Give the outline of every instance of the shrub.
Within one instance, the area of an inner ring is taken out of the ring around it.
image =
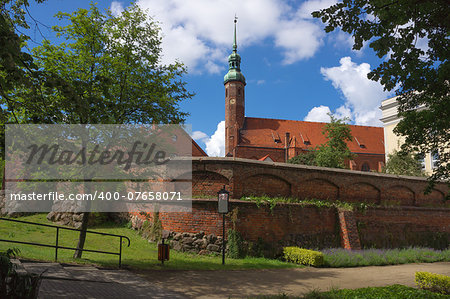
[[[324,266],[333,267],[377,266],[384,265],[390,265],[410,263],[447,261],[450,261],[450,250],[435,250],[428,248],[416,248],[394,249],[375,249],[353,250],[348,250],[341,248],[333,248],[329,249],[321,250],[324,255]]]
[[[227,250],[228,248],[227,256],[231,258],[236,258],[234,259],[243,258],[245,255],[245,251],[243,247],[243,240],[241,235],[238,231],[230,229],[228,231],[228,235]]]
[[[15,248],[0,252],[0,298],[37,298],[42,279],[42,275],[45,271],[40,274],[40,275],[32,273],[20,273],[16,271],[17,266],[11,262],[11,259],[16,257],[16,256],[20,251],[16,248]]]
[[[142,223],[142,225],[139,231],[142,237],[150,241],[158,242],[161,240],[162,236],[162,224],[159,218],[159,212],[154,212],[152,222],[150,219],[149,215],[144,213],[145,214],[141,214],[147,219]]]
[[[450,277],[445,275],[437,274],[426,272],[415,272],[415,282],[419,288],[443,294],[450,294]]]
[[[323,265],[324,260],[324,256],[321,252],[310,250],[304,249],[297,247],[285,247],[283,250],[285,260],[299,264],[315,266],[319,266]]]
[[[429,299],[434,298],[446,298],[447,296],[440,294],[430,292],[430,291],[418,289],[401,285],[390,285],[392,286],[378,287],[371,287],[355,289],[334,289],[325,292],[313,291],[305,295],[302,299],[334,299],[338,298],[353,299],[359,299],[363,298],[365,299],[394,298],[398,299],[403,298],[425,298]]]
[[[156,242],[159,242],[162,238],[162,233],[163,229],[162,224],[159,217],[159,212],[154,212],[153,217],[153,223],[150,230],[150,238]]]

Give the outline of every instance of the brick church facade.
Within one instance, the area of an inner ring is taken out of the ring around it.
[[[321,132],[326,123],[288,120],[245,117],[245,78],[240,69],[241,58],[237,52],[236,33],[236,22],[235,20],[233,50],[228,59],[229,69],[224,78],[225,94],[225,156],[252,159],[264,161],[284,162],[297,155],[313,149],[317,146],[326,142],[326,138]],[[380,171],[385,161],[384,136],[383,128],[379,127],[350,125],[353,138],[351,142],[347,142],[350,151],[355,154],[355,158],[347,163],[347,167],[354,170],[371,171]]]

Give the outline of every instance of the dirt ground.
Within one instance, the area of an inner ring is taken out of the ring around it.
[[[310,268],[263,270],[207,271],[139,271],[140,275],[159,288],[180,293],[192,298],[237,298],[260,295],[275,295],[283,293],[299,296],[315,289],[325,291],[331,288],[355,288],[375,286],[385,286],[395,284],[414,286],[414,275],[416,271],[424,271],[442,274],[450,276],[450,263],[445,261],[440,263],[427,263],[386,266],[378,266],[351,268]]]

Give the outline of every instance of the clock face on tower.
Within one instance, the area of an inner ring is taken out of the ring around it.
[[[230,100],[230,104],[235,104],[236,100],[233,98],[231,99]]]

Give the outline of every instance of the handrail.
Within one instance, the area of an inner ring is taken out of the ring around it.
[[[46,224],[32,222],[21,220],[12,219],[0,217],[0,220],[4,220],[8,221],[28,224],[49,227],[56,228],[56,232],[55,245],[44,244],[40,243],[29,242],[19,241],[0,239],[0,242],[5,242],[22,244],[29,245],[48,247],[55,248],[55,261],[57,261],[58,255],[58,249],[79,250],[88,252],[101,253],[106,254],[119,255],[119,267],[121,267],[122,243],[122,239],[126,239],[128,242],[128,248],[131,243],[129,238],[125,236],[107,233],[97,232],[96,231],[84,230],[59,226]],[[74,247],[59,246],[59,230],[62,229],[76,231],[84,231],[88,233],[117,237],[120,238],[119,252],[112,252],[95,250],[72,248]]]

